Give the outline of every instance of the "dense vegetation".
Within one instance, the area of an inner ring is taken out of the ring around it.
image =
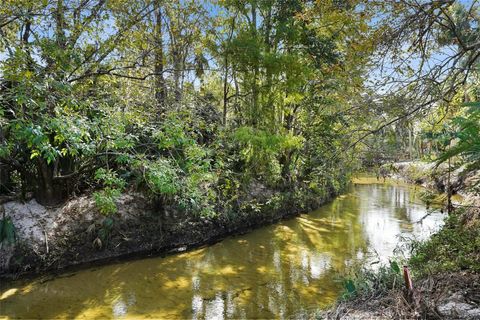
[[[123,194],[141,194],[162,214],[168,209],[196,221],[245,215],[250,220],[265,203],[269,208],[310,208],[340,192],[355,170],[373,170],[385,175],[392,161],[421,160],[436,164],[429,178],[449,175],[437,190],[446,192],[448,218],[442,230],[425,243],[410,242],[412,257],[407,261],[417,279],[436,273],[480,270],[480,217],[477,203],[453,209],[450,199],[454,192],[462,191],[478,200],[480,159],[480,5],[477,1],[377,0],[176,0],[1,0],[0,13],[0,242],[15,242],[15,227],[1,204],[11,200],[34,200],[47,207],[57,207],[82,194],[93,200],[102,222],[90,224],[100,232],[88,250],[106,248],[99,239],[111,230],[119,201]],[[345,282],[346,298],[388,295],[403,281],[399,261],[358,274]],[[424,180],[428,173],[422,169],[411,173],[412,182]],[[453,171],[462,176],[457,185],[450,184]],[[465,190],[466,176],[471,180]]]
[[[225,212],[236,212],[240,206],[239,193],[254,189],[255,183],[305,201],[306,196],[325,198],[338,192],[347,183],[349,174],[360,166],[378,166],[387,161],[418,159],[449,163],[449,169],[465,165],[469,173],[477,170],[480,163],[480,125],[478,71],[480,41],[478,4],[474,1],[373,1],[351,0],[338,1],[266,0],[171,1],[153,0],[5,0],[0,5],[0,192],[3,197],[26,199],[32,195],[41,204],[51,206],[62,204],[71,196],[91,193],[101,214],[110,215],[117,211],[116,201],[123,192],[140,191],[160,206],[172,206],[190,215],[212,216]]]
[[[448,217],[445,225],[440,232],[432,236],[430,240],[423,243],[416,243],[414,246],[414,254],[410,262],[419,275],[427,275],[433,273],[438,273],[454,271],[463,271],[467,270],[476,272],[480,271],[480,259],[479,255],[480,249],[480,230],[477,225],[473,226],[465,226],[463,221],[458,221],[462,216],[463,210],[458,209],[455,213]]]
[[[259,180],[270,188],[300,192],[332,193],[339,190],[353,164],[351,151],[345,152],[352,139],[346,129],[355,120],[347,113],[357,95],[362,91],[372,45],[372,29],[368,24],[370,12],[357,1],[329,1],[315,2],[291,0],[207,1],[179,1],[143,0],[139,1],[71,0],[48,1],[8,0],[0,4],[0,74],[2,78],[0,100],[0,182],[2,194],[15,194],[25,198],[32,192],[37,201],[45,205],[58,205],[72,195],[92,191],[100,211],[105,214],[116,213],[115,199],[124,191],[134,189],[146,193],[161,204],[173,204],[192,214],[211,215],[233,205],[239,188],[247,188],[250,181]]]

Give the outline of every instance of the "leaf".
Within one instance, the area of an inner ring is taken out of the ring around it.
[[[34,159],[34,158],[39,156],[40,154],[38,150],[33,150],[31,154],[30,159]]]
[[[13,244],[15,241],[15,228],[12,221],[10,217],[8,217],[6,223],[4,223],[4,224],[6,239],[9,244]]]
[[[348,293],[352,294],[356,292],[356,287],[353,281],[354,280],[348,279],[349,280],[345,281],[344,285],[346,289],[348,292]]]
[[[480,102],[467,102],[462,104],[464,105],[462,106],[471,107],[480,107]]]
[[[113,224],[113,222],[114,222],[112,218],[108,217],[104,219],[103,224],[106,228],[111,228]]]
[[[397,262],[395,261],[390,261],[390,267],[392,270],[393,271],[398,274],[400,273],[400,268]]]
[[[12,245],[15,241],[15,228],[13,223],[10,217],[7,217],[3,219],[0,219],[0,242],[6,242]]]

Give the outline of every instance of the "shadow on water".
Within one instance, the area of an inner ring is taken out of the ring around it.
[[[163,258],[155,258],[132,261],[91,269],[45,281],[39,280],[12,283],[1,290],[0,305],[0,314],[12,318],[120,318],[124,317],[147,318],[284,318],[294,315],[307,314],[309,310],[332,303],[341,291],[338,275],[356,261],[360,261],[374,250],[386,260],[398,243],[398,233],[425,236],[439,226],[442,218],[440,214],[429,215],[422,225],[414,223],[426,214],[425,206],[419,205],[411,188],[403,186],[376,184],[367,184],[354,186],[349,193],[339,197],[329,204],[310,214],[253,231],[249,234],[227,239],[213,246]]]

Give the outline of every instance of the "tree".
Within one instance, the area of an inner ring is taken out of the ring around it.
[[[112,60],[131,28],[150,12],[149,6],[129,8],[131,16],[125,19],[121,1],[109,3],[103,0],[93,1],[57,1],[39,3],[35,1],[9,2],[2,4],[2,12],[8,12],[9,20],[2,24],[2,34],[18,33],[19,37],[8,37],[4,40],[8,42],[7,57],[1,64],[5,90],[1,94],[3,115],[8,121],[2,128],[4,138],[2,148],[2,161],[19,172],[25,188],[32,180],[35,184],[36,197],[41,203],[51,205],[61,202],[71,192],[70,181],[91,165],[84,157],[93,157],[100,145],[93,145],[98,128],[98,109],[95,105],[101,93],[101,87],[108,85],[98,77],[130,68],[125,61],[119,61],[114,65]],[[111,15],[115,24],[109,28],[106,27]],[[53,26],[48,20],[52,11],[55,17]],[[102,33],[100,26],[107,28],[109,32]]]
[[[209,208],[218,198],[202,185],[216,181],[262,179],[273,188],[293,188],[304,181],[321,181],[325,187],[347,172],[335,167],[349,164],[351,153],[343,153],[340,160],[332,158],[352,141],[345,128],[354,125],[357,115],[348,113],[353,104],[353,97],[364,89],[364,77],[373,47],[369,9],[359,1],[231,0],[216,2],[144,0],[140,1],[112,0],[59,0],[44,2],[22,0],[5,2],[0,5],[2,50],[0,65],[4,89],[1,94],[2,125],[0,135],[1,180],[7,189],[12,189],[10,176],[16,178],[13,188],[23,188],[24,195],[35,185],[35,197],[43,204],[58,204],[73,192],[84,192],[87,188],[102,189],[96,193],[97,202],[108,212],[114,212],[114,198],[127,187],[139,188],[161,199],[162,204],[193,201]]]

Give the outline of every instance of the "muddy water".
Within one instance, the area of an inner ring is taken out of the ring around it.
[[[132,261],[95,268],[61,276],[51,280],[40,279],[14,283],[4,285],[0,292],[0,317],[13,318],[154,318],[158,319],[199,318],[215,319],[230,318],[276,318],[297,317],[319,307],[332,303],[338,296],[342,287],[337,275],[354,263],[363,261],[386,260],[399,243],[399,235],[425,237],[441,225],[442,215],[438,213],[431,214],[417,224],[426,214],[427,210],[418,198],[417,192],[411,187],[389,183],[379,184],[363,180],[356,183],[348,193],[312,213],[257,230],[245,235],[229,238],[212,246],[163,258],[155,258]]]

